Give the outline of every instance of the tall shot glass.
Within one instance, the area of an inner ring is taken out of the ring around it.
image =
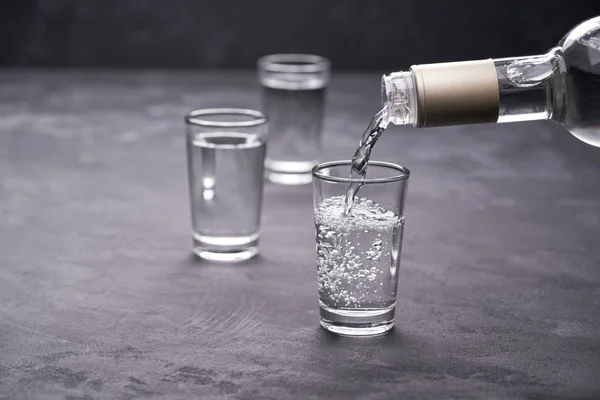
[[[294,185],[311,183],[311,168],[319,162],[326,87],[330,77],[330,61],[317,55],[297,54],[275,54],[262,57],[258,61],[258,74],[262,89],[263,110],[269,118],[269,143],[266,163],[267,177],[271,182]]]
[[[259,233],[264,175],[264,162],[266,150],[267,119],[261,112],[247,109],[236,109],[220,108],[196,110],[188,114],[185,119],[187,129],[186,136],[187,160],[193,244],[193,251],[201,258],[217,261],[238,261],[250,258],[258,252]]]
[[[321,163],[313,168],[313,197],[317,255],[318,289],[321,323],[324,328],[337,334],[349,336],[366,336],[382,334],[390,330],[394,324],[398,279],[404,224],[405,201],[410,173],[408,169],[391,163],[374,161],[369,162],[367,177],[363,179],[349,179],[351,160]],[[351,182],[361,185],[347,214],[345,208],[345,196]]]

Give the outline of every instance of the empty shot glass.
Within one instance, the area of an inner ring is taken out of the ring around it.
[[[325,100],[325,93],[330,73],[330,62],[321,56],[301,54],[276,54],[262,57],[258,61],[258,74],[262,89],[263,110],[269,118],[269,143],[266,161],[266,175],[269,180],[276,183],[293,185],[311,183],[311,168],[318,163],[321,149],[321,138]]]
[[[258,248],[264,173],[264,162],[266,149],[267,119],[261,112],[247,109],[234,109],[221,108],[196,110],[185,116],[187,160],[193,243],[193,251],[201,258],[218,261],[237,261],[247,259],[257,254]]]
[[[313,168],[313,191],[320,315],[320,323],[326,329],[337,334],[349,336],[366,336],[383,334],[393,327],[394,321],[404,224],[405,200],[409,177],[408,169],[391,163],[374,161],[368,163],[367,178],[349,179],[351,161],[335,161],[319,164]],[[345,208],[347,192],[350,184],[360,185],[349,211]]]

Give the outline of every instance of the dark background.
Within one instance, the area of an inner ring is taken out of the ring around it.
[[[391,70],[405,68],[416,63],[536,54],[550,48],[575,24],[600,13],[600,0],[555,1],[542,0],[508,1],[465,0],[461,1],[426,0],[304,0],[300,1],[268,0],[225,0],[213,1],[181,0],[102,0],[0,0],[0,66],[101,67],[253,68],[257,57],[268,53],[287,52],[315,53],[331,58],[336,69],[359,70]]]

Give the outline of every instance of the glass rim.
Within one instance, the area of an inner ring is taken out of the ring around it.
[[[326,58],[318,55],[297,53],[283,53],[279,54],[273,54],[260,57],[257,63],[259,68],[271,72],[296,73],[315,73],[328,71],[330,67],[330,61]]]
[[[262,125],[267,123],[267,117],[261,112],[256,110],[241,108],[208,108],[204,109],[199,109],[189,112],[185,117],[185,122],[188,124],[209,127],[252,127]],[[242,121],[215,121],[205,118],[211,116],[217,116],[219,115],[232,115],[245,116],[249,117],[248,120]]]
[[[350,166],[353,160],[338,160],[325,162],[315,165],[312,169],[312,177],[331,182],[342,183],[359,183],[363,184],[386,183],[407,180],[410,175],[409,169],[400,165],[383,161],[369,161],[368,165],[389,168],[401,173],[387,177],[379,178],[364,178],[338,177],[324,174],[319,171],[326,168],[345,166]]]

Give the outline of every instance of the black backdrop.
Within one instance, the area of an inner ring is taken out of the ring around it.
[[[600,0],[555,1],[551,0],[507,1],[485,0],[295,0],[11,0],[0,0],[0,65],[11,66],[238,68],[253,68],[258,55],[277,52],[305,52],[321,54],[330,58],[336,69],[401,69],[415,63],[523,55],[541,52],[554,45],[567,30],[580,21],[600,14]]]

